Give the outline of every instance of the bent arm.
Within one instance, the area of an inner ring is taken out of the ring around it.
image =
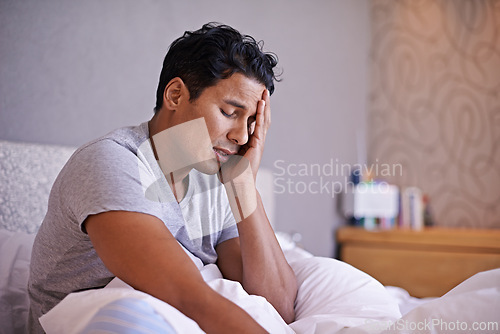
[[[230,239],[218,245],[216,249],[218,256],[218,265],[225,278],[239,281],[247,292],[265,297],[274,307],[288,324],[295,320],[294,304],[297,292],[297,285],[295,275],[285,258],[266,215],[260,196],[257,191],[257,208],[252,214],[238,223],[239,238]]]
[[[206,333],[265,333],[264,329],[243,310],[211,289],[204,281],[198,269],[189,257],[180,246],[161,220],[153,216],[135,212],[113,211],[89,216],[83,224],[99,256],[108,269],[115,275],[136,289],[147,293],[168,303],[196,322]]]

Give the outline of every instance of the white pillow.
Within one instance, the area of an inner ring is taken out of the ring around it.
[[[386,291],[385,287],[372,277],[346,263],[331,258],[316,257],[296,260],[290,264],[296,275],[299,288],[296,300],[296,321],[290,325],[298,333],[333,333],[346,327],[353,327],[363,325],[370,321],[393,321],[401,317],[398,305],[394,298]]]
[[[23,333],[25,330],[29,306],[29,300],[27,292],[27,286],[29,275],[29,264],[31,255],[31,251],[35,235],[21,232],[12,232],[0,229],[0,324],[5,333]]]
[[[405,333],[417,328],[419,333],[499,333],[500,327],[499,321],[500,299],[500,269],[494,269],[476,274],[458,285],[443,296],[429,301],[407,313],[390,328],[386,333]]]

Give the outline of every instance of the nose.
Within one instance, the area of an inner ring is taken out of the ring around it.
[[[247,143],[249,134],[248,133],[248,125],[244,122],[239,122],[229,131],[228,135],[228,139],[241,146]]]

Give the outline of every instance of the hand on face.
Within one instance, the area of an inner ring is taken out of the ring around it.
[[[267,88],[262,95],[262,99],[258,102],[256,112],[255,121],[251,126],[249,130],[249,138],[247,143],[240,147],[237,155],[231,156],[227,162],[222,165],[219,173],[219,177],[223,183],[230,180],[234,180],[239,176],[247,175],[244,177],[240,177],[236,182],[247,182],[250,174],[253,178],[254,183],[263,154],[266,136],[271,122],[270,97]],[[247,170],[248,166],[251,169]]]
[[[251,134],[247,143],[241,147],[239,154],[242,155],[250,161],[250,162],[255,179],[260,164],[264,149],[265,140],[271,121],[270,98],[267,88],[263,93],[262,98],[259,102],[257,107],[256,120],[253,126],[253,134],[250,130]]]

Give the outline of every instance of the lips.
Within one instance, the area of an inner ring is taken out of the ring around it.
[[[215,152],[217,160],[222,163],[225,163],[229,158],[229,156],[233,155],[237,152],[233,152],[222,148],[214,147],[213,146],[213,151]]]

